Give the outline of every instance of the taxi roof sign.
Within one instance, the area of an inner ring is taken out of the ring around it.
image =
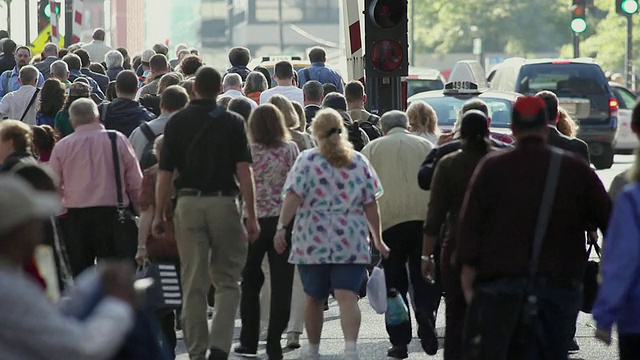
[[[445,85],[443,92],[445,94],[478,94],[480,93],[478,84],[474,82],[470,81],[451,81]]]

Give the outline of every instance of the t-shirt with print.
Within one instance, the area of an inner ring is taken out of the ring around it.
[[[301,197],[302,202],[296,213],[292,237],[292,248],[289,259],[290,264],[370,264],[369,235],[368,225],[364,210],[364,205],[373,202],[382,195],[383,190],[377,175],[367,159],[360,153],[353,151],[353,163],[345,168],[334,168],[316,148],[302,152],[298,157],[284,184],[284,194],[291,191]]]
[[[258,218],[275,217],[279,216],[282,203],[282,190],[288,174],[294,163],[299,153],[298,146],[293,142],[289,141],[282,145],[274,148],[269,148],[262,144],[253,143],[250,145],[253,162],[254,180],[255,181],[256,193],[255,197],[256,201]]]

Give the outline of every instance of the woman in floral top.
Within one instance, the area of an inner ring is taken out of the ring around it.
[[[274,242],[279,253],[287,249],[286,228],[296,215],[293,229],[292,246],[289,261],[298,265],[304,289],[307,296],[305,321],[309,342],[306,354],[309,359],[318,359],[323,316],[324,302],[332,288],[340,308],[342,325],[345,336],[345,359],[359,359],[356,345],[361,319],[357,299],[357,294],[365,276],[365,266],[370,263],[369,230],[372,234],[374,244],[384,257],[388,256],[389,250],[382,240],[377,198],[382,194],[382,189],[375,171],[364,156],[353,150],[348,140],[341,116],[335,110],[327,109],[319,111],[313,123],[313,131],[319,147],[301,152],[288,176],[284,188],[285,196]]]
[[[249,246],[247,261],[242,276],[243,280],[242,284],[241,313],[242,327],[240,337],[240,345],[234,350],[238,354],[248,356],[256,356],[260,329],[260,293],[264,280],[264,275],[261,269],[263,259],[267,253],[271,275],[276,281],[271,281],[271,305],[267,338],[267,353],[270,359],[282,359],[280,340],[288,323],[294,267],[288,263],[288,253],[276,252],[272,240],[276,231],[282,201],[281,194],[288,173],[292,167],[299,152],[296,144],[290,141],[282,113],[272,104],[264,104],[255,109],[249,119],[249,134],[251,141],[257,211],[261,232],[257,240]]]

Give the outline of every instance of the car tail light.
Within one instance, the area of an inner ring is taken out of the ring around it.
[[[619,104],[617,100],[613,98],[609,100],[610,116],[611,117],[616,117],[618,116]]]
[[[568,60],[556,60],[551,62],[553,63],[551,64],[570,64],[570,61]]]

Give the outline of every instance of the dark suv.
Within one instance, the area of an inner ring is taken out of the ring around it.
[[[587,59],[563,60],[538,60],[510,59],[495,67],[487,76],[492,88],[514,91],[526,95],[532,95],[542,90],[548,90],[554,92],[558,97],[560,104],[579,124],[579,130],[578,137],[584,140],[589,146],[592,163],[598,169],[607,169],[613,165],[614,155],[613,145],[617,127],[618,103],[599,65],[591,60]]]

